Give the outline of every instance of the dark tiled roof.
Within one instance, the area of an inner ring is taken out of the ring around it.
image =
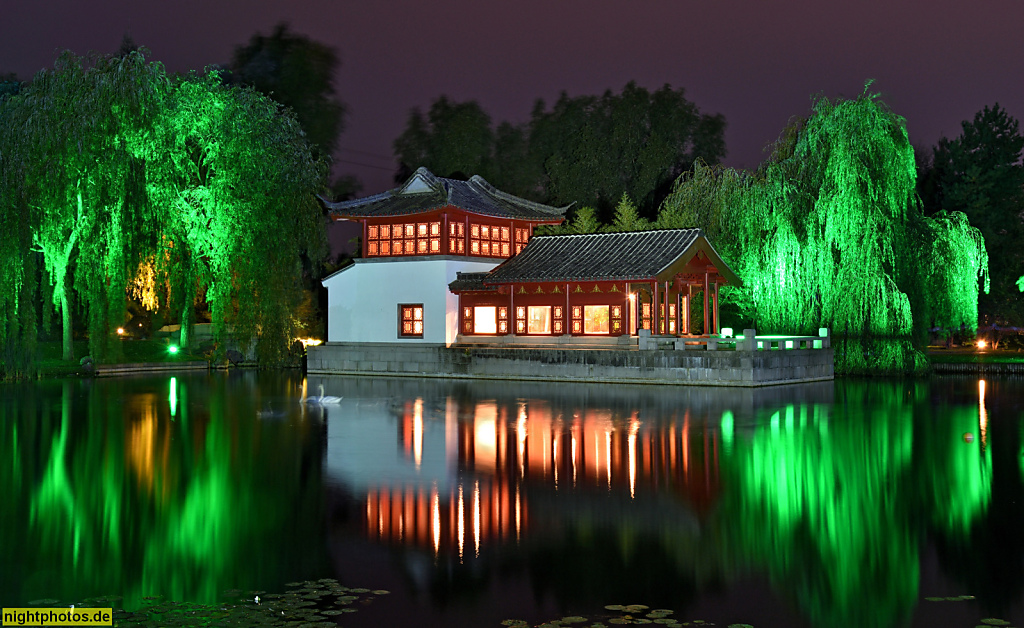
[[[462,291],[496,291],[497,287],[484,285],[484,280],[489,276],[489,272],[457,272],[457,279],[449,284],[449,290],[454,293]]]
[[[534,237],[521,252],[493,270],[487,279],[488,284],[529,281],[582,280],[638,280],[654,277],[676,260],[703,235],[698,228],[631,232],[543,236]]]
[[[425,212],[451,205],[472,213],[488,216],[552,222],[562,219],[568,207],[558,208],[526,200],[498,190],[477,174],[466,182],[438,177],[422,166],[401,186],[389,191],[359,199],[334,203],[323,201],[331,216],[336,218],[402,216]]]

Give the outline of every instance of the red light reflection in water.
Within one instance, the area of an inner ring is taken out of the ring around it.
[[[436,555],[458,555],[462,561],[470,551],[477,556],[490,544],[516,543],[530,532],[529,492],[544,489],[622,493],[635,500],[656,492],[671,492],[701,515],[709,511],[719,495],[719,431],[696,429],[688,411],[680,419],[647,426],[636,413],[623,415],[600,409],[579,411],[567,416],[544,403],[475,402],[466,409],[449,398],[444,420],[454,423],[455,443],[448,442],[449,452],[424,452],[422,401],[406,402],[400,423],[400,440],[404,455],[418,465],[425,455],[455,455],[459,478],[444,493],[433,487],[400,484],[376,487],[366,493],[366,535],[375,541],[426,548]]]

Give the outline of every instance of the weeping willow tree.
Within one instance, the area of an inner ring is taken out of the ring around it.
[[[818,100],[810,117],[785,130],[771,158],[753,175],[701,166],[679,180],[662,207],[659,226],[701,226],[718,247],[725,260],[744,281],[743,289],[723,291],[723,303],[734,302],[756,328],[766,333],[815,334],[820,326],[832,329],[838,373],[919,371],[927,362],[911,341],[912,330],[925,328],[938,319],[976,330],[979,277],[987,283],[987,260],[981,235],[958,213],[929,218],[921,215],[915,193],[916,167],[904,121],[866,90],[857,100]]]
[[[139,50],[120,56],[78,56],[68,51],[61,54],[53,68],[39,72],[31,83],[3,104],[4,180],[11,186],[2,209],[19,213],[32,233],[32,245],[41,255],[52,291],[52,301],[62,314],[64,359],[72,360],[72,305],[76,292],[87,313],[91,350],[100,358],[113,347],[110,329],[123,322],[125,292],[129,271],[139,252],[138,240],[147,218],[144,157],[168,84],[162,65],[147,62]]]
[[[40,319],[45,326],[49,308],[38,309],[40,299],[50,299],[61,315],[63,358],[73,360],[74,311],[85,312],[91,355],[97,361],[117,361],[121,345],[115,330],[126,321],[126,296],[138,297],[148,309],[169,306],[182,316],[183,343],[187,345],[196,302],[206,299],[219,337],[253,349],[261,360],[272,363],[282,357],[297,323],[293,315],[302,299],[302,274],[318,267],[326,252],[326,235],[314,194],[322,188],[326,171],[324,161],[315,157],[293,113],[252,89],[224,86],[215,73],[172,80],[160,63],[147,62],[141,49],[115,56],[61,54],[53,69],[44,70],[18,94],[0,100],[0,226],[5,236],[0,243],[0,338],[5,372],[15,362],[30,362]]]
[[[274,362],[282,358],[297,324],[291,316],[301,303],[303,264],[316,267],[326,254],[326,235],[314,194],[322,185],[326,172],[325,163],[315,156],[293,114],[252,89],[224,86],[214,72],[202,77],[190,76],[175,87],[172,104],[164,112],[161,123],[166,159],[159,166],[160,178],[151,185],[151,193],[168,212],[160,238],[163,248],[154,261],[170,287],[170,304],[181,313],[181,343],[188,347],[196,302],[203,298],[209,305],[216,335],[222,341],[229,337],[243,349],[253,347],[261,361]]]
[[[10,165],[10,157],[5,147],[9,146],[7,132],[11,127],[4,123],[4,99],[0,97],[0,233],[4,234],[0,241],[0,377],[24,375],[30,367],[36,339],[36,307],[37,294],[35,254],[31,252],[32,235],[28,210],[20,191],[20,173]]]

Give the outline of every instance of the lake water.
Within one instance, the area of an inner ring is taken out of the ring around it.
[[[974,626],[991,617],[1024,626],[1024,378],[947,377],[904,381],[842,381],[755,390],[315,377],[245,372],[0,384],[0,604],[10,608],[45,598],[68,604],[98,595],[120,595],[126,608],[140,607],[148,596],[206,604],[259,592],[284,592],[290,583],[330,577],[347,586],[391,591],[339,620],[342,626],[499,626],[504,619],[524,619],[532,625],[573,614],[608,622],[610,604],[638,604],[673,610],[675,619],[756,626]],[[322,407],[299,403],[304,391],[316,396],[321,387],[341,403]]]

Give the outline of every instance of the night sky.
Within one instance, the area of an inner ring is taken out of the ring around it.
[[[812,94],[853,97],[860,93],[866,79],[907,122],[912,143],[919,149],[929,147],[942,135],[957,136],[961,121],[997,101],[1018,120],[1024,115],[1024,0],[826,1],[571,0],[523,0],[499,3],[485,0],[397,1],[246,0],[95,2],[1,0],[0,5],[0,73],[13,72],[23,79],[52,64],[58,50],[114,52],[126,31],[173,72],[229,62],[233,50],[258,31],[269,34],[276,23],[287,20],[293,30],[334,47],[343,61],[334,86],[351,110],[336,159],[335,173],[357,175],[368,194],[392,187],[392,141],[401,132],[411,107],[425,108],[442,93],[456,100],[476,99],[495,120],[526,121],[537,97],[551,103],[563,89],[573,96],[621,89],[630,79],[653,90],[666,83],[683,89],[702,111],[726,115],[727,166],[754,168],[791,116],[808,113]]]

